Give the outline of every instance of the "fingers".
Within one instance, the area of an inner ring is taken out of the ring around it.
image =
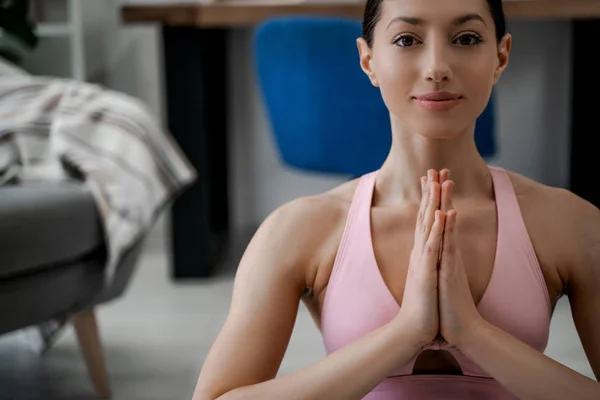
[[[453,262],[456,251],[456,240],[455,236],[456,224],[456,213],[452,200],[452,192],[455,184],[450,178],[450,172],[447,168],[439,172],[435,170],[429,170],[426,177],[421,177],[422,197],[417,218],[415,237],[415,250],[422,254],[423,260],[428,265],[437,266],[441,256],[442,262]]]
[[[434,169],[431,169],[427,171],[427,174],[429,181],[434,182],[440,182],[439,176],[439,172],[438,171]]]
[[[445,221],[445,225],[443,231],[442,265],[442,267],[445,265],[452,265],[455,259],[457,242],[456,239],[456,232],[457,214],[456,210],[450,210],[446,215]]]
[[[449,169],[444,169],[440,171],[439,176],[439,180],[440,184],[442,184],[446,181],[450,179],[450,177],[451,173]]]
[[[427,172],[427,176],[421,177],[421,182],[422,196],[420,205],[419,210],[417,214],[417,220],[415,232],[415,244],[418,244],[421,249],[424,244],[427,238],[423,238],[422,235],[424,232],[428,232],[432,228],[425,226],[425,218],[427,214],[428,206],[430,202],[431,196],[431,183],[435,177],[432,170]],[[432,224],[432,220],[430,224]]]
[[[440,189],[440,185],[437,180],[438,176],[437,171],[432,171],[430,170],[428,174],[429,182],[428,204],[425,210],[423,221],[422,232],[422,237],[424,242],[426,242],[431,230],[434,223],[435,211],[440,209],[440,204],[441,196]]]
[[[444,170],[440,173],[433,169],[427,171],[427,177],[422,177],[421,181],[422,197],[421,202],[417,216],[417,221],[415,235],[415,246],[419,253],[423,251],[427,243],[435,222],[435,217],[436,211],[440,209],[442,198],[441,188],[439,179],[449,179],[449,170]],[[442,231],[444,226],[442,223]]]
[[[453,186],[454,186],[454,182],[450,180],[451,171],[448,169],[444,169],[439,172],[440,177],[439,181],[441,185],[441,205],[440,209],[445,212],[447,212],[453,209],[451,198]]]
[[[452,193],[454,186],[454,182],[451,180],[446,180],[441,187],[441,210],[446,213],[454,208],[452,200]]]
[[[442,239],[444,235],[444,229],[446,216],[441,210],[436,210],[434,214],[434,220],[431,231],[423,250],[422,260],[428,268],[437,269],[439,258],[440,250],[442,243]]]

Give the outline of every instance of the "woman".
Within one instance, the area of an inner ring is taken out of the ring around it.
[[[564,293],[569,295],[576,326],[595,375],[600,378],[600,215],[597,208],[565,190],[548,187],[499,168],[488,167],[478,153],[474,141],[475,121],[487,105],[491,90],[507,65],[512,40],[506,31],[501,0],[367,0],[363,36],[358,41],[361,67],[373,84],[379,88],[391,115],[393,142],[389,156],[380,170],[317,196],[296,200],[275,211],[262,225],[246,251],[237,274],[230,314],[206,360],[194,399],[515,399],[600,399],[600,384],[544,356],[553,306]],[[322,333],[328,354],[322,361],[286,376],[276,377],[290,337],[301,298],[306,303]]]

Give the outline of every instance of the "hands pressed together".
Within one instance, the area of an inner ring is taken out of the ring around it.
[[[450,171],[445,169],[439,172],[434,170],[428,171],[427,176],[421,178],[422,198],[417,218],[414,247],[411,255],[401,310],[398,317],[415,329],[417,340],[420,346],[424,346],[441,337],[450,344],[460,348],[465,338],[481,320],[470,290],[462,258],[458,247],[457,230],[457,211],[453,208],[452,193],[454,183],[450,178]]]

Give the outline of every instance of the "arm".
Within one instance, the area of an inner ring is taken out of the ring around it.
[[[600,211],[592,205],[585,203],[578,206],[579,210],[583,211],[578,226],[578,234],[577,253],[574,260],[569,279],[570,281],[567,289],[574,322],[587,357],[596,379],[600,379]]]
[[[199,378],[194,400],[269,399],[360,399],[400,365],[409,360],[419,350],[415,340],[407,334],[408,330],[397,322],[390,323],[316,363],[287,376],[276,377],[293,329],[300,299],[307,284],[306,271],[312,265],[318,265],[319,248],[331,235],[340,213],[332,212],[332,207],[314,199],[304,199],[284,206],[265,221],[249,245],[238,269],[229,317],[209,353]]]
[[[600,399],[600,384],[551,359],[505,332],[480,319],[476,327],[464,341],[461,350],[476,363],[520,399]],[[570,194],[568,201],[562,203],[565,219],[560,231],[561,237],[557,246],[571,253],[567,275],[569,296],[574,320],[589,361],[597,379],[600,375],[600,214],[597,208]]]
[[[500,329],[481,319],[459,349],[519,399],[560,400],[566,399],[589,400],[600,399],[600,384],[578,373],[548,357]]]

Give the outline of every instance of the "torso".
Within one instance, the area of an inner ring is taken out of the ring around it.
[[[552,201],[552,191],[557,189],[550,188],[510,172],[511,178],[527,230],[539,261],[553,308],[564,291],[565,277],[568,273],[568,262],[557,253],[558,246],[553,245],[552,232],[558,231],[556,226],[552,226],[553,218],[548,218],[549,209],[546,205]],[[417,207],[393,208],[374,204],[371,213],[373,247],[380,272],[390,292],[400,305],[403,296],[409,257],[413,246]],[[454,203],[459,215],[459,246],[465,260],[472,260],[466,265],[468,278],[475,303],[479,303],[487,287],[493,269],[497,240],[497,221],[495,201]],[[307,273],[307,295],[303,300],[319,329],[322,310],[327,291],[327,287],[351,202],[358,181],[354,180],[320,196],[328,196],[327,201],[341,218],[335,218],[337,226],[333,227],[331,236],[319,251],[321,261]],[[456,374],[458,366],[452,356],[443,351],[425,351],[415,365],[414,373],[439,373]]]

